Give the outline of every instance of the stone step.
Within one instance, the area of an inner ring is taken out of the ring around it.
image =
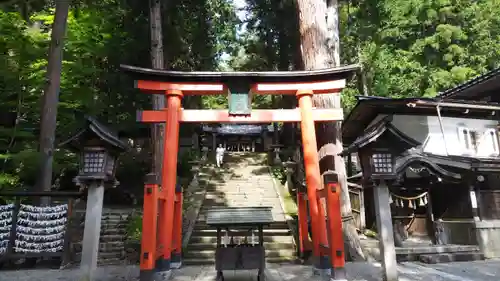
[[[100,242],[99,245],[99,251],[102,252],[106,252],[123,251],[124,249],[124,241],[113,241],[111,242]],[[76,252],[81,252],[82,248],[82,242],[78,242],[73,244]]]
[[[118,211],[114,212],[113,211],[109,212],[103,212],[101,216],[102,219],[125,219],[129,218],[132,214],[129,212],[124,212],[122,213]],[[84,215],[85,217],[85,210],[78,210],[77,209],[76,214],[83,217]]]
[[[125,229],[127,226],[127,221],[102,221],[101,224],[101,229],[115,229],[113,228],[120,229]],[[85,225],[83,221],[78,227],[82,229],[83,229]]]
[[[118,265],[121,265],[127,262],[122,258],[108,258],[110,259],[99,260],[98,263],[99,266]]]
[[[106,234],[100,236],[100,241],[101,243],[108,242],[114,242],[123,241],[126,239],[126,235],[122,234]]]
[[[125,263],[126,261],[125,262],[124,258],[115,258],[117,257],[113,258],[103,259],[99,258],[97,263],[99,267],[100,266],[117,265],[121,265]],[[79,264],[80,262],[81,257],[79,256],[80,257],[75,257],[73,264]]]
[[[109,227],[109,228],[106,227],[101,229],[101,237],[103,236],[107,236],[122,235],[122,236],[126,234],[126,228],[113,228]]]
[[[208,258],[199,258],[193,259],[195,258],[184,259],[183,261],[183,265],[199,266],[204,265],[214,265],[215,263],[215,259],[214,257],[210,257]],[[296,258],[276,257],[269,257],[271,258],[266,258],[266,263],[277,264],[285,264],[296,263],[297,259]]]
[[[278,229],[284,229],[289,230],[289,225],[285,222],[274,222],[269,225],[264,227],[264,232],[267,228],[267,230]],[[206,225],[206,223],[200,222],[195,224],[194,230],[200,230],[215,229],[214,227]]]
[[[234,187],[230,190],[226,191],[219,189],[218,189],[214,191],[207,191],[206,196],[206,200],[209,199],[217,199],[236,198],[238,197],[243,198],[251,196],[255,197],[259,196],[259,199],[265,199],[269,200],[279,198],[273,190],[268,190],[260,192],[256,191],[255,192],[249,191],[236,191]]]
[[[396,247],[396,255],[398,262],[415,261],[420,261],[420,256],[427,255],[438,255],[442,254],[446,255],[449,254],[472,253],[479,253],[479,247],[475,245],[427,245],[429,246],[417,245],[419,246],[405,247]],[[368,240],[361,240],[365,254],[371,257],[376,260],[381,261],[380,251],[378,247],[378,240],[374,239],[370,239]],[[437,257],[437,259],[447,259],[444,257]]]
[[[469,252],[479,251],[479,247],[475,245],[433,245],[431,246],[425,246],[417,247],[419,246],[411,247],[396,247],[396,254],[400,255],[411,254],[423,254],[446,253]]]
[[[291,236],[292,234],[290,230],[288,229],[265,229],[263,230],[264,236]],[[192,236],[203,236],[201,237],[215,236],[217,235],[217,231],[216,229],[212,229],[208,228],[210,229],[200,229],[193,231]],[[244,236],[248,234],[248,232],[246,231],[236,231],[234,232],[230,232],[235,236]]]
[[[443,263],[454,262],[458,262],[475,261],[484,260],[485,258],[483,254],[479,252],[460,252],[456,253],[449,253],[429,254],[419,255],[419,261],[429,264]]]
[[[101,224],[104,225],[126,225],[128,222],[128,220],[112,219],[106,219],[108,220],[103,219],[102,221],[101,219]]]
[[[199,244],[197,243],[206,244],[211,244],[215,245],[216,241],[217,243],[217,238],[214,234],[214,236],[196,236],[192,235],[190,238],[189,244]],[[264,236],[264,242],[267,243],[295,243],[292,241],[294,241],[292,236]]]
[[[123,261],[125,254],[124,252],[100,252],[98,255],[98,263],[100,264],[104,262],[108,262]],[[82,254],[77,252],[74,256],[74,262],[78,264],[81,260]]]
[[[292,259],[295,257],[296,252],[297,251],[293,248],[289,249],[266,249],[266,257],[269,258],[278,258],[280,257]],[[182,255],[186,259],[191,258],[195,259],[202,258],[211,258],[215,257],[215,249],[210,249],[212,250],[192,251],[187,251]]]
[[[291,238],[289,242],[278,242],[274,241],[270,242],[264,242],[264,248],[267,250],[284,250],[295,249],[295,246],[292,239]],[[215,242],[213,243],[190,243],[187,247],[185,251],[186,252],[192,252],[208,250],[213,250],[217,247]]]
[[[278,221],[282,222],[286,221],[286,214],[282,213],[280,213],[276,212],[272,214],[272,216],[274,221]],[[197,219],[196,221],[200,223],[206,223],[206,216],[200,215]]]

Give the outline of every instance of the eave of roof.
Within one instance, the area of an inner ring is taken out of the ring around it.
[[[219,82],[223,83],[231,81],[246,81],[255,83],[262,82],[301,82],[324,81],[336,79],[346,79],[350,77],[356,72],[360,70],[360,66],[356,64],[333,68],[309,71],[278,71],[256,72],[224,72],[194,71],[190,72],[152,69],[126,65],[121,65],[121,69],[126,73],[130,75],[136,80],[145,80],[169,82]]]
[[[355,141],[342,151],[341,155],[346,155],[350,153],[357,152],[361,148],[374,142],[386,132],[390,134],[397,139],[400,143],[410,147],[417,147],[420,143],[405,134],[393,126],[391,122],[392,118],[388,116],[388,117],[382,119],[365,130],[361,136],[357,137]]]
[[[86,126],[73,136],[67,140],[57,145],[61,147],[68,146],[73,149],[77,150],[81,149],[78,144],[74,143],[74,142],[79,140],[81,136],[88,132],[89,130],[111,145],[119,149],[126,150],[129,148],[126,143],[119,139],[118,134],[98,121],[97,119],[91,116],[85,115],[86,122]]]
[[[479,76],[447,90],[439,94],[438,98],[446,99],[453,98],[468,99],[472,99],[476,96],[486,93],[490,91],[494,88],[500,88],[500,67]]]
[[[343,141],[345,145],[349,145],[362,134],[367,127],[377,116],[382,114],[393,115],[397,114],[404,115],[425,115],[432,116],[437,115],[436,107],[432,105],[442,102],[450,104],[462,105],[494,106],[500,106],[500,104],[480,101],[448,100],[444,100],[437,98],[403,98],[397,99],[384,97],[368,96],[359,96],[357,103],[345,119],[343,123]],[[481,109],[471,110],[468,114],[464,114],[464,108],[441,107],[441,112],[443,116],[455,117],[484,119],[491,118],[491,110]],[[425,107],[417,106],[412,108],[411,104],[427,104],[431,105]]]

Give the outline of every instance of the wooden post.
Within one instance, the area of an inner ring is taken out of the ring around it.
[[[364,229],[366,229],[366,215],[365,206],[364,193],[364,189],[362,185],[361,184],[359,191],[359,195],[360,213],[360,228],[363,232]]]
[[[337,174],[333,172],[324,173],[324,181],[327,197],[328,233],[329,249],[329,253],[331,264],[331,269],[330,280],[346,280],[345,259],[344,243],[342,229],[341,200],[340,194],[341,190],[338,180]]]
[[[17,227],[18,216],[20,208],[21,201],[21,197],[16,197],[15,200],[14,208],[12,212],[12,222],[10,231],[9,240],[6,251],[5,255],[7,256],[13,253],[17,232],[16,225]]]
[[[149,11],[150,37],[151,47],[150,51],[151,63],[153,69],[164,69],[163,37],[162,24],[162,8],[160,0],[149,0]],[[153,147],[153,151],[152,172],[158,176],[161,174],[163,145],[165,125],[160,123],[153,125],[152,131]],[[162,110],[165,106],[165,97],[162,95],[152,95],[152,105],[154,110]]]
[[[476,191],[478,191],[475,187],[473,183],[472,176],[469,175],[468,178],[469,192],[471,204],[473,218],[475,222],[477,222],[481,221],[480,214],[480,209],[478,205],[479,201],[477,197],[479,196],[479,192]]]
[[[68,201],[68,207],[66,216],[67,220],[66,224],[66,228],[64,236],[64,248],[62,257],[61,262],[61,268],[63,268],[70,264],[72,253],[71,244],[73,220],[73,210],[74,200],[75,199],[71,198]]]
[[[398,281],[398,276],[396,254],[393,233],[393,227],[390,208],[389,189],[385,182],[381,180],[380,184],[373,187],[374,191],[374,198],[377,227],[379,235],[379,245],[383,268],[383,281]]]
[[[173,241],[173,245],[171,255],[171,268],[177,269],[182,266],[182,258],[181,254],[182,248],[182,212],[183,196],[181,184],[177,184],[176,189],[176,197],[174,210]]]
[[[442,224],[439,222],[435,222],[434,214],[433,209],[431,192],[431,188],[427,188],[427,195],[426,218],[428,221],[427,225],[427,229],[430,233],[429,234],[432,238],[432,242],[437,245],[443,245],[444,243],[444,237],[445,233],[441,232],[442,228]]]
[[[308,226],[307,209],[306,194],[298,190],[297,193],[298,220],[299,243],[299,247],[300,257],[303,258],[305,257],[305,252],[312,250],[309,243],[309,235]]]
[[[55,1],[55,12],[54,21],[52,25],[51,39],[48,57],[48,64],[46,74],[46,83],[42,99],[42,103],[39,144],[40,161],[39,176],[36,185],[36,189],[40,191],[50,191],[52,184],[53,169],[52,165],[53,161],[55,136],[57,121],[57,112],[59,97],[64,44],[65,35],[70,4],[68,0]],[[42,197],[40,200],[41,205],[49,205],[50,197]]]
[[[177,90],[170,90],[166,92],[167,98],[167,110],[166,125],[164,143],[164,150],[162,170],[162,187],[161,196],[164,201],[164,207],[159,217],[159,222],[161,226],[158,234],[159,236],[160,246],[163,250],[163,255],[161,258],[157,271],[163,273],[165,279],[170,271],[171,256],[173,240],[174,214],[175,193],[177,180],[177,164],[179,140],[179,119],[181,107],[181,102],[182,92]]]
[[[217,140],[216,142],[217,138],[217,133],[213,132],[215,133],[212,133],[212,144],[213,154],[215,155],[216,150],[217,146],[216,144]]]
[[[317,191],[321,185],[319,162],[317,150],[317,145],[314,120],[312,118],[312,91],[297,91],[297,96],[301,114],[301,129],[303,149],[305,173],[307,186],[307,191],[312,228],[313,255],[319,261],[320,255],[320,240],[319,242],[320,233],[325,230],[320,228],[320,216],[317,201]]]
[[[88,184],[88,192],[86,208],[84,233],[82,247],[82,255],[80,267],[84,276],[82,280],[94,280],[94,274],[97,268],[100,234],[104,192],[104,185],[103,181],[93,181]]]
[[[352,167],[353,163],[352,160],[352,155],[350,152],[347,156],[347,176],[350,177],[353,175],[353,171]]]
[[[144,190],[143,214],[142,225],[141,252],[140,261],[140,281],[152,281],[155,277],[155,273],[157,242],[158,209],[159,187],[158,183],[159,181],[155,174],[148,174]]]

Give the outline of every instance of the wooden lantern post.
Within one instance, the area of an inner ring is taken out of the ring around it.
[[[115,133],[92,117],[86,117],[86,127],[73,137],[61,145],[69,144],[71,148],[81,151],[81,155],[79,173],[75,180],[76,184],[82,186],[87,189],[88,194],[87,199],[84,233],[82,247],[82,256],[80,266],[82,273],[82,280],[90,281],[94,280],[94,274],[97,267],[103,203],[104,193],[105,186],[117,187],[118,183],[115,178],[115,173],[119,154],[127,149],[127,145],[121,141]]]
[[[390,203],[390,194],[388,184],[396,179],[395,162],[394,155],[389,149],[383,148],[379,148],[373,145],[364,148],[360,151],[362,159],[363,173],[366,173],[366,178],[371,178],[374,183],[373,190],[376,218],[376,223],[379,236],[379,246],[382,260],[383,276],[384,280],[389,281],[397,281],[398,277],[396,253],[393,232],[393,227]]]

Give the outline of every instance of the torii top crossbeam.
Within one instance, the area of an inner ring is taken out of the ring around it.
[[[229,96],[229,111],[223,110],[181,110],[180,122],[211,122],[226,123],[230,122],[253,123],[276,122],[300,122],[300,114],[297,109],[279,110],[251,110],[251,96],[256,95],[274,94],[283,95],[295,95],[300,91],[307,91],[313,94],[338,93],[346,86],[346,80],[359,69],[359,65],[352,65],[313,71],[280,71],[258,72],[190,72],[161,70],[122,65],[122,69],[135,80],[135,86],[147,93],[166,94],[173,91],[187,95],[211,95],[224,94]],[[327,121],[342,120],[343,114],[341,109],[314,109],[312,113],[314,121]],[[146,122],[163,122],[164,118],[159,112],[151,111],[141,111],[137,121]]]

